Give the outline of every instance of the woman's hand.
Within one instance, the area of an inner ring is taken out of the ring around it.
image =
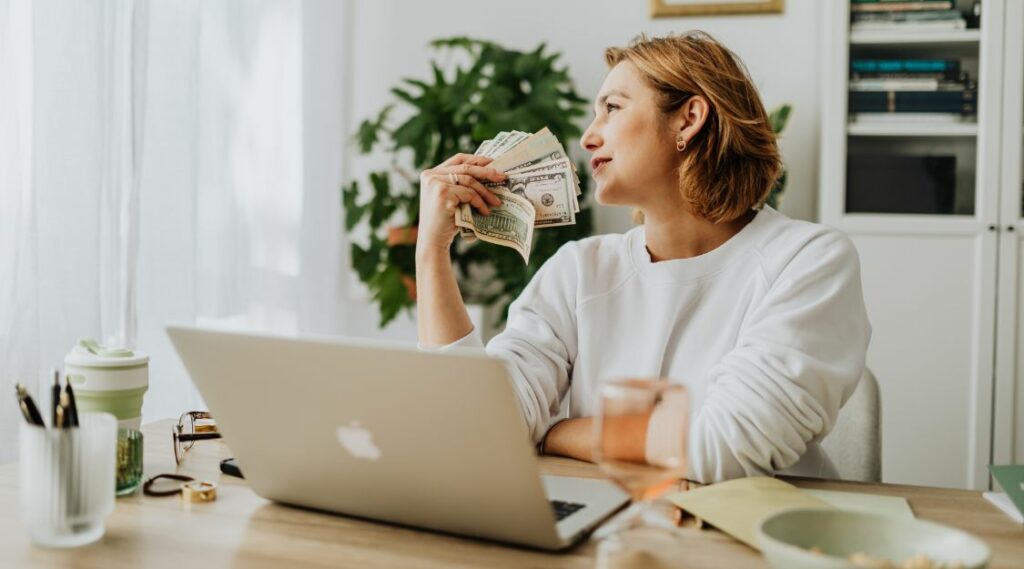
[[[420,176],[420,205],[417,250],[443,251],[445,257],[458,230],[455,224],[455,213],[463,203],[468,203],[486,216],[490,214],[490,207],[500,206],[501,200],[484,186],[482,182],[490,183],[501,182],[507,178],[505,174],[486,166],[493,160],[488,157],[465,154],[457,154],[436,167],[423,171]]]

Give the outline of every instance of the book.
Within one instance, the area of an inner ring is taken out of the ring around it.
[[[983,495],[985,499],[992,503],[1012,519],[1018,523],[1024,524],[1024,515],[1017,509],[1006,493],[998,492],[984,492]]]
[[[973,124],[973,120],[958,112],[954,113],[934,113],[926,112],[904,113],[894,113],[884,112],[872,113],[853,113],[849,115],[849,122],[860,124],[882,124],[889,125],[898,124],[902,125],[937,124],[947,125],[952,124]]]
[[[936,10],[934,11],[906,12],[880,12],[858,13],[851,15],[851,22],[906,22],[958,20],[963,18],[962,12],[955,10]]]
[[[967,86],[961,81],[946,81],[934,78],[901,77],[899,78],[859,78],[849,81],[849,90],[854,91],[942,91],[962,90]]]
[[[963,30],[967,29],[967,22],[962,18],[954,20],[888,22],[877,22],[869,21],[852,23],[850,27],[851,31],[858,32],[876,31],[883,32],[893,31],[906,32],[949,31]]]
[[[899,113],[920,112],[954,113],[971,114],[976,113],[976,91],[969,89],[958,91],[849,91],[849,109],[850,113],[879,112]]]
[[[1022,521],[1021,516],[1024,515],[1024,464],[1019,465],[990,465],[989,470],[995,480],[1003,491],[1002,492],[1015,507],[1017,511],[1017,516],[1012,516],[1018,521]]]
[[[924,11],[947,10],[953,9],[953,4],[952,0],[920,0],[918,1],[888,2],[870,3],[855,3],[850,6],[851,13],[866,12],[909,11]]]
[[[945,74],[952,73],[960,74],[960,59],[870,59],[864,58],[862,59],[853,59],[850,64],[852,73],[941,73]]]

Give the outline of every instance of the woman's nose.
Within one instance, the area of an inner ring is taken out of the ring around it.
[[[592,122],[583,134],[580,140],[580,144],[583,149],[591,153],[597,150],[601,145],[601,141],[600,137],[596,131],[594,122]]]

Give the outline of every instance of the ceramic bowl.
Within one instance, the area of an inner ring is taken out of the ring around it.
[[[757,529],[757,538],[763,554],[772,567],[779,569],[857,569],[874,565],[856,564],[849,558],[855,554],[864,554],[877,559],[886,559],[898,568],[907,559],[923,554],[933,562],[935,567],[946,568],[958,563],[965,569],[980,569],[986,567],[990,556],[989,548],[981,541],[965,532],[932,522],[905,519],[870,513],[821,508],[795,508],[773,514],[762,520]]]

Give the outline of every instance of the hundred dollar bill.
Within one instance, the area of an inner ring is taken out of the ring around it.
[[[487,242],[512,248],[518,252],[528,264],[531,247],[536,213],[531,203],[526,199],[502,187],[496,187],[491,190],[502,200],[502,204],[491,209],[488,217],[465,205],[456,211],[456,225],[471,231],[475,237]]]
[[[580,192],[575,180],[571,162],[567,157],[555,160],[551,160],[534,164],[532,167],[515,169],[508,172],[509,176],[517,175],[515,176],[545,174],[559,172],[564,173],[567,179],[573,181],[568,192],[566,202],[572,204],[572,212],[577,213],[580,211],[577,196]],[[540,214],[537,219],[540,220]]]
[[[537,211],[535,226],[540,227],[553,227],[575,223],[575,214],[578,210],[571,169],[563,163],[555,167],[534,169],[509,174],[505,184],[512,192],[527,198]]]

